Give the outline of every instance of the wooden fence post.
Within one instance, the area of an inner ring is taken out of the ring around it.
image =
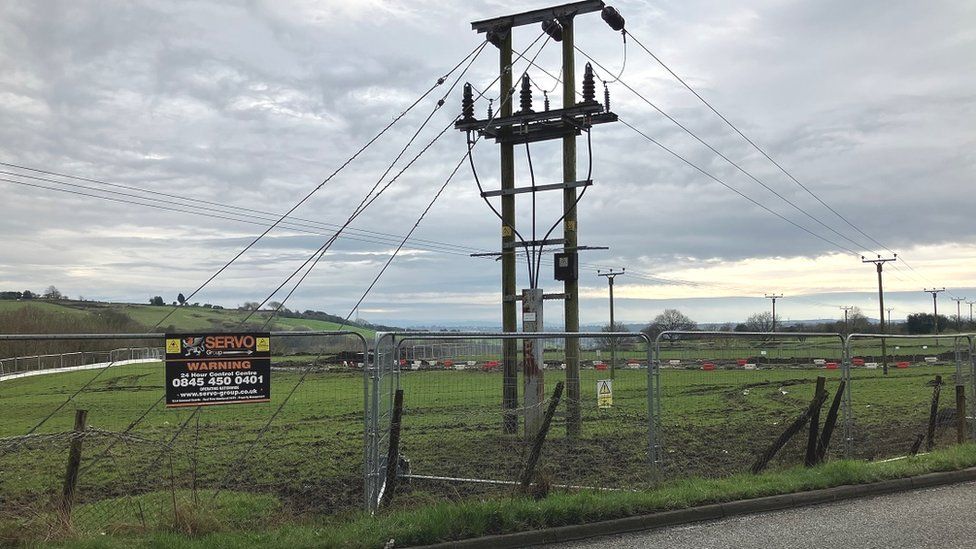
[[[956,410],[957,444],[964,444],[966,437],[965,433],[966,421],[966,402],[965,385],[958,384],[960,385],[956,385]]]
[[[82,453],[82,437],[86,428],[87,416],[88,411],[80,409],[76,411],[73,431],[74,435],[70,443],[68,460],[63,485],[61,504],[61,510],[62,514],[66,519],[70,518],[74,495],[76,490]]]
[[[942,383],[942,379],[941,375],[937,375],[935,379],[932,399],[931,401],[930,414],[926,438],[926,447],[929,452],[934,448],[934,442],[936,422],[938,414],[938,407]]]

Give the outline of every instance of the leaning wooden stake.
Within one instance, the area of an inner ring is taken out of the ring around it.
[[[750,469],[752,473],[757,474],[763,471],[779,450],[788,443],[791,438],[805,426],[813,414],[815,409],[820,409],[827,398],[827,394],[824,389],[825,377],[817,377],[817,387],[813,399],[808,407],[773,443],[767,450],[760,455]]]
[[[825,459],[833,432],[837,422],[839,409],[846,387],[846,381],[842,380],[839,385],[828,413],[818,443],[816,463],[822,463]]]
[[[551,424],[552,419],[560,401],[564,386],[564,382],[559,381],[554,389],[553,396],[545,413],[542,424],[536,436],[527,461],[519,482],[523,489],[528,488],[534,475],[535,469],[538,461]]]
[[[937,375],[935,379],[932,399],[931,402],[930,413],[926,437],[926,447],[928,451],[932,450],[934,446],[935,430],[938,413],[938,407],[942,383],[942,379],[941,375]]]
[[[808,438],[805,457],[805,465],[809,468],[817,463],[817,448],[819,437],[820,415],[821,407],[819,406],[812,410],[809,421],[809,427]],[[825,377],[818,377],[815,393],[815,397],[825,391]]]
[[[392,499],[398,479],[399,451],[399,447],[403,402],[403,389],[397,389],[395,393],[390,432],[390,438],[388,451],[385,487],[381,500],[381,505],[386,505]]]
[[[956,416],[957,438],[957,443],[962,445],[965,441],[966,415],[966,406],[965,385],[956,385]]]
[[[82,452],[82,437],[86,428],[87,414],[87,410],[80,410],[76,410],[74,428],[74,436],[70,442],[68,459],[63,486],[61,502],[61,511],[66,520],[70,517],[77,484]]]

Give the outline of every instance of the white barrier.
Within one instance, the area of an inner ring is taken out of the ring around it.
[[[147,359],[137,359],[98,363],[89,364],[60,368],[54,368],[21,372],[0,376],[0,382],[21,378],[49,374],[60,373],[120,366],[132,364],[162,362],[160,358],[151,358]]]

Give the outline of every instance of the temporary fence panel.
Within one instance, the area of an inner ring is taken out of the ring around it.
[[[246,523],[258,510],[277,509],[290,513],[310,512],[320,514],[358,508],[362,499],[361,469],[363,360],[368,356],[365,339],[353,332],[271,332],[271,402],[213,406],[165,407],[165,375],[162,361],[132,362],[135,351],[113,351],[104,367],[70,370],[54,369],[42,375],[0,380],[0,405],[5,417],[0,429],[0,515],[47,516],[57,511],[69,450],[81,441],[81,459],[70,524],[79,531],[155,526],[198,508],[231,524]],[[163,344],[163,334],[80,335],[35,337],[67,348],[79,341],[140,340],[156,349]],[[76,410],[87,410],[86,428],[78,432],[73,428]],[[26,336],[0,336],[1,342]]]
[[[383,335],[377,339],[377,364],[399,370],[398,383],[405,395],[399,453],[405,461],[397,465],[404,483],[400,489],[444,498],[510,490],[522,474],[535,438],[525,436],[525,415],[544,414],[552,400],[554,387],[561,381],[565,386],[543,446],[533,482],[544,485],[607,488],[633,488],[649,480],[647,392],[648,344],[643,334],[625,333],[400,333]],[[526,404],[521,351],[516,377],[505,376],[501,342],[508,340],[530,340],[542,348],[543,363],[540,374],[545,396],[538,402]],[[384,479],[392,383],[377,383],[380,406],[367,416],[381,420],[373,438],[382,444],[368,452],[374,454],[372,478]],[[564,337],[579,338],[581,350],[578,378],[567,367]],[[505,386],[514,382],[518,398],[514,406],[505,406]],[[617,340],[617,363],[611,367],[608,341]],[[570,421],[570,410],[580,409],[580,422]],[[572,400],[569,385],[579,386],[579,398]],[[378,380],[392,374],[377,370]],[[384,354],[392,347],[392,361]],[[372,492],[378,503],[380,489]],[[578,422],[578,433],[570,427]]]
[[[371,512],[377,509],[385,489],[386,475],[394,394],[399,387],[400,366],[396,354],[397,336],[392,333],[377,333],[375,341],[375,360],[368,363],[364,384],[365,412],[364,416],[366,428],[363,471],[365,490],[365,507]]]
[[[820,333],[761,333],[710,331],[666,331],[656,337],[653,348],[651,395],[655,441],[654,457],[664,477],[671,478],[691,475],[711,477],[747,472],[756,460],[808,407],[814,395],[817,377],[824,376],[829,397],[824,408],[823,419],[841,381],[844,347],[840,334]],[[804,462],[807,433],[805,429],[782,449],[773,464],[795,464]],[[843,447],[839,428],[830,449],[836,454]]]
[[[967,334],[911,335],[852,334],[847,339],[849,360],[846,366],[850,380],[850,413],[845,423],[845,433],[851,458],[876,459],[904,456],[914,451],[926,451],[936,376],[941,376],[942,384],[935,416],[933,441],[936,446],[952,444],[956,441],[955,384],[963,384],[970,398],[974,394],[973,357],[973,337]],[[966,430],[972,435],[973,424],[970,420]],[[970,401],[968,416],[972,416],[972,405]]]

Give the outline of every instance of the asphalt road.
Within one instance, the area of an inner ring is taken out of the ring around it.
[[[643,532],[554,545],[563,549],[604,547],[669,549],[814,548],[852,549],[857,548],[967,548],[976,546],[976,482],[935,488],[732,518],[712,522],[698,523]]]

